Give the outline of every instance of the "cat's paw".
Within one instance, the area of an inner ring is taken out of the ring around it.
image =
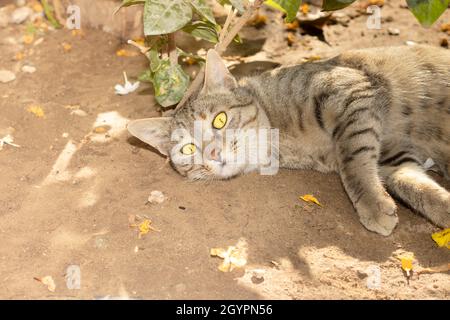
[[[360,218],[360,222],[369,230],[377,233],[384,236],[388,236],[391,234],[398,223],[397,209],[396,205],[394,201],[389,195],[371,203],[366,203],[360,205],[356,208]]]

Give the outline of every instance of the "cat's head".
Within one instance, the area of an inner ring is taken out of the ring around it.
[[[248,159],[258,151],[251,141],[257,139],[253,135],[257,129],[263,126],[267,128],[267,121],[259,110],[249,90],[239,86],[236,80],[227,69],[220,57],[214,50],[210,50],[207,55],[204,86],[198,96],[190,101],[171,117],[151,118],[132,121],[128,124],[128,129],[131,134],[155,148],[162,154],[170,158],[173,167],[181,174],[191,179],[226,179],[258,168],[257,164]],[[246,159],[241,159],[245,147]]]

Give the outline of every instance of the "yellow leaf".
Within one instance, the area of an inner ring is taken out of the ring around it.
[[[410,252],[405,252],[401,254],[396,258],[400,259],[401,263],[401,268],[405,271],[407,276],[409,277],[410,275],[410,273],[413,269],[413,267],[414,253]]]
[[[39,106],[30,106],[27,110],[28,112],[33,113],[36,117],[40,118],[44,118],[45,116],[44,110]]]
[[[443,231],[432,234],[432,239],[437,243],[439,247],[444,247],[444,246],[448,249],[450,249],[450,228],[448,228],[444,230]]]
[[[120,57],[133,57],[139,55],[137,52],[124,49],[121,49],[116,51],[116,55]]]
[[[34,40],[34,36],[31,34],[27,34],[29,35],[24,35],[22,38],[22,42],[26,44],[31,44]]]
[[[72,47],[72,45],[66,42],[64,42],[60,45],[62,45],[64,51],[67,52],[71,51]]]
[[[26,55],[22,52],[17,52],[14,57],[14,60],[19,61],[23,60],[25,56]]]
[[[218,248],[213,248],[209,251],[211,256],[216,256],[225,260],[221,264],[218,268],[221,272],[232,272],[235,268],[239,268],[244,267],[247,263],[247,259],[246,242],[241,240],[240,240],[236,246],[230,246],[226,249]]]
[[[146,234],[151,230],[159,232],[161,230],[158,230],[152,227],[151,225],[152,221],[148,219],[143,220],[138,226],[139,232],[139,238]]]
[[[300,10],[302,13],[302,14],[306,15],[309,12],[310,8],[309,10],[309,5],[305,3],[301,5]]]
[[[318,206],[322,206],[318,200],[317,198],[310,194],[305,194],[307,195],[301,196],[298,198],[306,202],[312,202],[318,205]]]

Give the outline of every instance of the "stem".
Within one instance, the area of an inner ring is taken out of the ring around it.
[[[230,10],[226,21],[219,37],[219,42],[216,46],[215,50],[220,54],[222,54],[245,24],[248,22],[253,15],[260,7],[263,4],[264,0],[255,0],[247,9],[241,17],[239,17],[237,21],[228,33],[228,28],[235,14],[234,10]],[[195,93],[199,91],[204,79],[205,74],[205,69],[206,68],[202,67],[194,80],[191,84],[189,88],[175,109],[177,111],[182,108],[188,99]]]
[[[175,66],[177,63],[178,65],[178,52],[176,46],[175,35],[175,31],[174,33],[170,33],[168,36],[168,50],[170,62],[172,66]]]

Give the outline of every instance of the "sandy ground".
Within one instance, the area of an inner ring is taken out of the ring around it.
[[[400,206],[400,224],[392,236],[385,238],[369,232],[362,227],[336,175],[326,175],[315,172],[282,170],[275,176],[250,175],[225,182],[194,183],[186,181],[172,170],[163,157],[128,135],[124,130],[127,119],[159,116],[150,86],[142,84],[138,92],[121,97],[114,94],[113,85],[122,82],[122,71],[126,70],[130,77],[136,76],[146,63],[144,57],[117,58],[114,52],[121,47],[120,41],[100,31],[85,30],[85,37],[72,36],[69,31],[47,31],[39,45],[20,45],[25,25],[0,28],[0,68],[16,71],[17,80],[0,86],[0,133],[13,129],[14,140],[21,148],[5,146],[0,153],[0,298],[13,299],[86,299],[116,297],[154,299],[409,299],[448,299],[450,295],[450,275],[446,273],[415,275],[408,282],[395,255],[405,251],[415,252],[415,267],[432,267],[450,262],[450,251],[436,246],[429,235],[438,230],[423,218]],[[407,40],[436,45],[447,35],[439,31],[439,24],[450,21],[450,11],[430,30],[422,29],[408,11],[399,7],[400,1],[390,1],[383,10],[382,30],[365,30],[366,17],[358,16],[348,22],[348,28],[339,23],[325,27],[324,34],[329,45],[313,36],[297,34],[297,40],[291,48],[287,46],[283,33],[271,36],[278,23],[273,21],[257,32],[251,27],[243,35],[256,35],[242,47],[232,48],[235,54],[263,50],[277,62],[290,63],[312,55],[328,56],[347,48],[402,44]],[[222,274],[217,268],[222,261],[209,255],[210,248],[234,246],[239,241],[246,244],[248,262],[245,268]],[[139,239],[136,229],[129,227],[129,215],[149,217],[160,232],[151,232]],[[71,290],[66,286],[65,275],[69,265],[77,265],[81,271],[81,288]],[[298,200],[298,195],[313,193],[323,204],[322,208],[306,206]],[[151,190],[161,190],[169,198],[161,204],[145,204]],[[57,289],[52,293],[33,277],[53,276]],[[46,117],[40,118],[26,110],[33,105],[42,107]],[[35,65],[38,70],[32,74],[21,73],[20,66],[27,63]],[[109,125],[107,133],[91,133],[98,124]],[[381,276],[379,286],[368,286],[376,273],[378,269]],[[390,36],[387,27],[400,28],[400,36]],[[72,113],[75,105],[88,114],[83,117]],[[17,52],[27,53],[21,61],[13,60]],[[72,51],[64,52],[62,42],[71,43]],[[234,71],[248,70],[241,64]],[[343,12],[351,14],[356,11],[352,8]],[[449,189],[450,184],[440,180]],[[19,42],[12,45],[11,38]]]

